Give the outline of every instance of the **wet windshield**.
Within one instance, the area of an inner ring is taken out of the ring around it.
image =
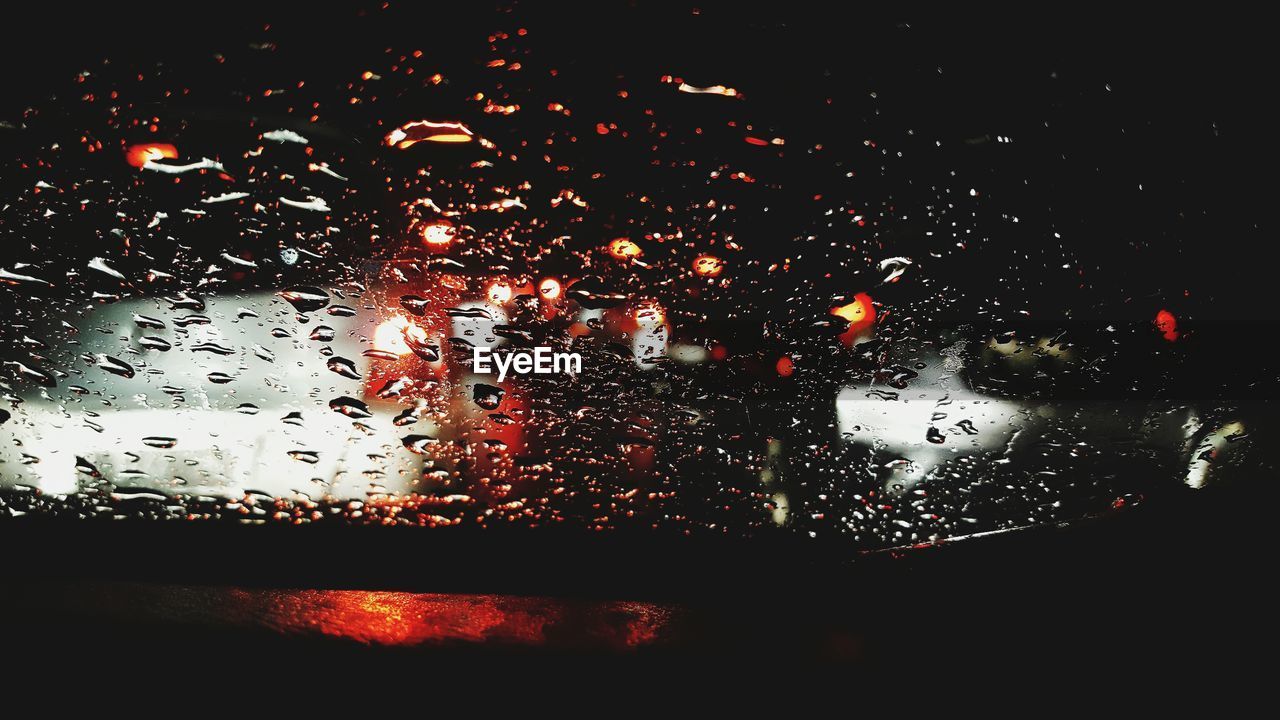
[[[488,7],[460,19],[373,5],[334,19],[357,30],[336,46],[295,17],[218,20],[219,32],[161,53],[133,43],[124,58],[86,54],[0,115],[0,303],[9,317],[0,329],[0,515],[145,521],[617,529],[743,537],[783,533],[872,551],[1072,520],[1128,507],[1155,493],[1185,493],[1264,467],[1248,440],[1261,418],[1243,402],[1262,375],[1249,364],[1226,368],[1213,354],[1232,330],[1230,260],[1215,259],[1206,227],[1228,231],[1235,194],[1203,170],[1203,153],[1224,151],[1211,118],[1194,109],[1154,126],[1140,78],[1109,74],[1101,64],[1003,63],[927,50],[944,30],[881,22],[851,49],[729,11],[620,10],[637,31],[627,38],[581,37],[559,15]],[[661,48],[638,39],[669,31]],[[736,56],[735,41],[763,51]]]

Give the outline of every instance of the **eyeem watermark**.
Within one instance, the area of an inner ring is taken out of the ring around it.
[[[497,354],[487,347],[473,347],[473,372],[481,374],[492,374],[496,371],[498,381],[502,382],[510,371],[516,374],[575,374],[581,372],[582,362],[580,354],[569,352],[554,352],[551,347],[540,346],[528,351],[518,351],[505,354]]]

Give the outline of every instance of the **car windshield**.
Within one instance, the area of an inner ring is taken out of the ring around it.
[[[60,56],[46,84],[25,88],[0,116],[0,307],[0,516],[136,522],[413,526],[428,534],[456,526],[820,539],[863,553],[1077,520],[1128,508],[1155,495],[1188,495],[1265,466],[1247,440],[1266,419],[1253,403],[1264,371],[1238,340],[1250,262],[1215,251],[1225,235],[1257,232],[1238,212],[1246,191],[1207,158],[1233,151],[1205,107],[1180,108],[1137,70],[1110,74],[1104,62],[1013,61],[937,50],[946,29],[885,22],[858,32],[715,12],[630,7],[617,13],[635,32],[577,33],[589,12],[454,9],[438,14],[376,6],[340,14],[356,31],[339,43],[284,12],[275,22],[220,17],[206,37],[150,41],[154,17],[139,19],[120,56]]]

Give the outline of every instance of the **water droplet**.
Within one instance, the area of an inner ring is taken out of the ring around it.
[[[55,378],[47,372],[20,362],[11,361],[4,364],[15,367],[19,375],[44,387],[52,388],[57,386]]]
[[[330,401],[329,406],[331,410],[338,412],[352,418],[367,418],[373,416],[366,403],[348,396],[341,396]]]
[[[629,296],[608,289],[603,280],[596,278],[585,278],[576,282],[567,289],[566,295],[583,307],[589,309],[606,309],[618,306],[627,300]]]
[[[306,313],[321,309],[329,303],[330,297],[327,292],[319,288],[308,286],[294,286],[278,292],[278,295],[288,302],[300,313]]]
[[[881,281],[882,285],[897,281],[913,263],[909,258],[903,257],[892,257],[881,260],[878,264],[878,270],[882,273],[887,273]]]
[[[438,443],[438,440],[425,435],[418,435],[407,435],[402,438],[402,443],[405,448],[417,454],[425,454],[428,446]]]
[[[413,295],[406,295],[399,298],[400,305],[409,312],[417,316],[424,316],[428,306],[429,302],[426,298]]]
[[[175,327],[186,327],[194,325],[209,325],[213,321],[207,315],[201,314],[192,314],[178,318],[173,320]]]
[[[502,389],[494,386],[482,383],[476,383],[473,390],[473,399],[476,404],[487,410],[496,410],[501,403],[504,393]]]
[[[418,421],[426,411],[427,407],[424,402],[420,401],[413,406],[407,408],[399,414],[393,419],[393,424],[398,427],[409,425]]]
[[[234,354],[235,350],[216,343],[208,342],[195,344],[191,348],[191,352],[207,352],[225,356]]]
[[[440,349],[438,345],[429,341],[425,338],[409,332],[404,332],[403,337],[406,344],[416,356],[427,362],[438,362],[440,358]]]
[[[411,383],[408,377],[401,376],[401,377],[387,381],[377,393],[379,398],[388,399],[399,396]]]
[[[161,329],[165,328],[165,323],[158,319],[148,316],[138,314],[134,314],[132,317],[133,321],[140,327],[154,329]]]
[[[139,345],[145,348],[164,352],[170,350],[172,346],[170,342],[162,338],[154,336],[144,336],[139,339]]]
[[[113,374],[126,378],[131,378],[135,376],[136,372],[134,368],[130,365],[117,358],[103,354],[98,354],[96,358],[97,365],[103,369]]]
[[[329,370],[342,376],[352,379],[360,379],[362,376],[358,371],[353,361],[340,356],[334,356],[328,360],[326,364]]]

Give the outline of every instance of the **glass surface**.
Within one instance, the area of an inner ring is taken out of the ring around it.
[[[494,14],[429,43],[413,41],[391,13],[353,18],[352,42],[336,54],[295,26],[260,28],[157,58],[138,48],[120,63],[85,56],[82,70],[3,118],[0,301],[8,319],[0,329],[0,516],[385,525],[617,528],[736,537],[788,533],[872,551],[1070,521],[1270,469],[1250,443],[1264,374],[1250,362],[1220,359],[1236,309],[1221,299],[1233,283],[1215,267],[1179,186],[1215,180],[1144,164],[1152,139],[1146,114],[1114,98],[1105,69],[1088,65],[1065,77],[1006,69],[989,82],[998,111],[963,110],[962,88],[987,85],[966,75],[949,86],[948,68],[889,60],[865,72],[826,55],[785,58],[792,75],[775,77],[678,47],[646,54],[630,39],[611,51],[592,39],[587,63],[554,21]],[[504,354],[537,347],[580,356],[580,370],[498,377],[474,369],[476,347]],[[805,36],[768,23],[738,29],[795,50]],[[1195,142],[1214,143],[1215,129],[1188,117],[1170,133],[1195,125]],[[891,25],[875,47],[888,51],[907,30]],[[661,25],[664,12],[648,9],[636,22]],[[1222,202],[1208,207],[1210,225],[1227,213]],[[686,15],[690,35],[711,26]]]

